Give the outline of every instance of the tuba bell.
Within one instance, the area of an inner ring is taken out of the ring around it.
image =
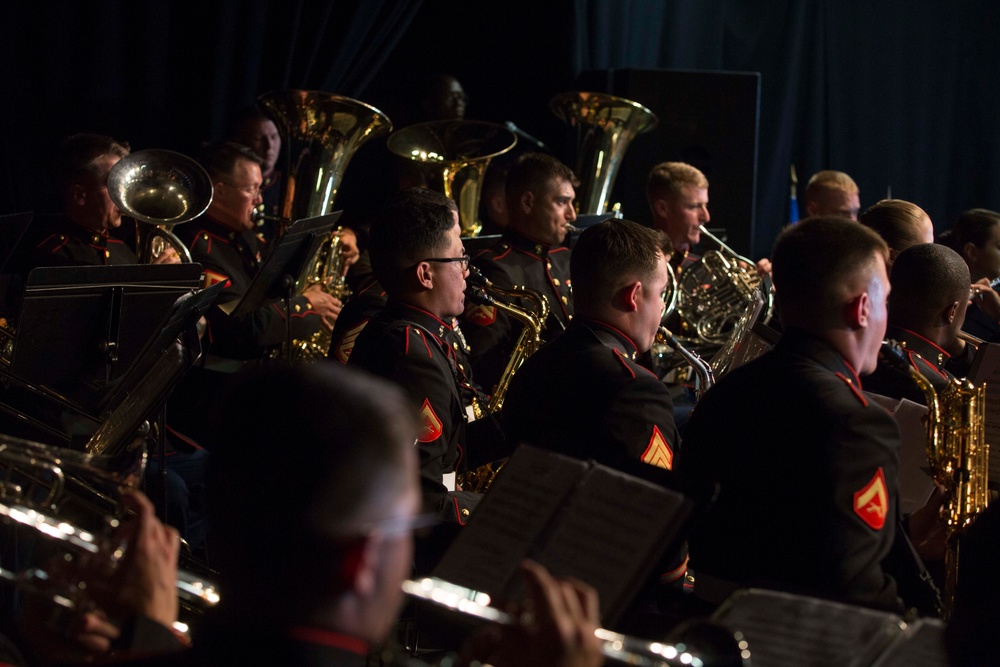
[[[183,262],[192,262],[188,248],[171,232],[173,226],[193,220],[207,210],[213,198],[213,188],[210,177],[196,161],[182,154],[167,150],[151,149],[133,153],[119,160],[109,172],[107,185],[110,198],[124,213],[138,221],[136,250],[140,263],[152,263],[168,247],[173,247]]]
[[[458,206],[462,237],[477,236],[483,227],[478,220],[479,203],[484,175],[491,159],[512,149],[517,144],[517,137],[505,127],[493,123],[478,121],[451,120],[420,123],[399,130],[389,137],[386,145],[396,155],[422,164],[429,187],[454,200]]]
[[[575,171],[582,184],[578,196],[580,215],[600,215],[608,212],[608,204],[612,188],[625,153],[630,143],[636,136],[652,130],[658,125],[658,118],[652,111],[637,102],[607,94],[590,92],[566,92],[551,98],[549,105],[555,115],[577,130],[577,145],[578,153]]]

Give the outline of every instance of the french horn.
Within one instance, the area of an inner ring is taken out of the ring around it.
[[[457,202],[462,236],[473,237],[480,233],[483,225],[478,221],[479,203],[483,181],[488,164],[494,158],[512,149],[517,144],[517,137],[507,128],[493,123],[478,121],[453,120],[421,123],[398,130],[388,138],[387,147],[398,156],[421,164],[427,178],[427,187],[442,193]]]
[[[207,173],[196,161],[182,154],[163,149],[150,149],[133,153],[119,160],[109,172],[107,185],[110,198],[124,213],[137,221],[137,235],[136,252],[140,263],[148,264],[156,260],[167,247],[173,247],[183,262],[191,262],[190,251],[172,232],[173,226],[193,220],[205,212],[211,203],[214,194],[211,180]]]
[[[575,172],[582,183],[578,193],[579,215],[600,215],[608,212],[611,192],[626,151],[635,137],[655,129],[659,122],[657,116],[649,109],[637,102],[608,94],[591,92],[567,92],[554,96],[548,104],[555,115],[577,131],[577,159]]]

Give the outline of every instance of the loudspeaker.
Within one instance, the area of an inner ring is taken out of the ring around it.
[[[653,166],[664,161],[680,161],[692,164],[704,172],[710,183],[709,194],[710,227],[725,229],[723,238],[735,251],[757,259],[753,249],[758,137],[760,84],[760,73],[625,69],[587,71],[578,78],[579,89],[610,93],[643,104],[659,117],[657,128],[634,139],[627,150],[613,189],[611,202],[621,202],[624,218],[648,224],[651,220],[645,196],[646,177]]]

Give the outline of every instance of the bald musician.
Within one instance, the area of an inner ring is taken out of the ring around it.
[[[894,545],[898,507],[898,429],[891,415],[861,394],[861,376],[873,372],[886,329],[889,285],[886,269],[887,246],[876,233],[848,219],[824,217],[807,219],[781,233],[773,251],[774,275],[785,333],[774,350],[726,375],[703,397],[693,411],[676,471],[695,482],[719,485],[719,497],[689,539],[696,595],[716,604],[738,587],[753,586],[779,589],[895,611],[903,609],[894,580],[881,564]]]

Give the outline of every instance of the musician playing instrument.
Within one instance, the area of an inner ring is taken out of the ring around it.
[[[492,248],[477,255],[473,262],[492,283],[504,290],[517,286],[537,291],[548,300],[550,313],[542,334],[543,340],[548,341],[565,328],[574,314],[570,273],[570,250],[563,245],[569,226],[577,219],[574,206],[577,178],[569,168],[551,156],[539,153],[525,153],[509,167],[505,184],[508,222],[502,241]],[[477,380],[483,387],[490,388],[499,380],[521,331],[521,324],[493,306],[469,304],[460,320],[472,349],[472,362]]]
[[[384,380],[322,359],[316,363],[290,367],[278,364],[243,372],[219,406],[232,420],[211,444],[215,455],[209,481],[211,506],[219,540],[212,554],[219,571],[222,600],[201,622],[199,635],[190,651],[143,664],[174,665],[265,664],[310,665],[364,665],[390,633],[402,602],[401,582],[412,573],[413,529],[429,524],[427,515],[421,515],[415,442],[424,429],[403,390]],[[591,667],[601,664],[600,648],[593,635],[598,619],[596,592],[580,583],[552,579],[542,568],[529,565],[525,573],[536,620],[524,631],[501,638],[501,645],[490,644],[492,665]],[[485,660],[487,655],[473,651],[469,656]]]
[[[973,298],[966,315],[964,331],[988,342],[1000,342],[1000,295],[996,292],[995,284],[1000,275],[1000,213],[986,209],[972,209],[964,212],[958,217],[952,227],[941,235],[940,242],[952,248],[961,255],[969,267],[973,290]]]
[[[372,224],[369,251],[375,275],[388,297],[385,309],[369,320],[356,339],[347,362],[350,367],[358,367],[400,384],[408,393],[414,408],[419,410],[422,428],[418,441],[424,509],[457,523],[463,524],[480,496],[454,489],[453,477],[462,459],[466,441],[466,415],[460,386],[462,379],[454,348],[445,341],[452,328],[450,322],[464,310],[468,261],[452,206],[420,196],[406,196],[407,190],[386,205]]]
[[[576,316],[564,332],[525,361],[512,380],[503,407],[503,425],[509,444],[527,443],[579,458],[613,463],[621,459],[636,459],[671,470],[679,445],[669,390],[654,374],[636,362],[636,356],[651,349],[665,308],[663,295],[668,279],[666,259],[670,245],[663,234],[627,220],[608,220],[583,230],[574,247],[571,268],[575,297]]]
[[[773,251],[774,279],[785,333],[775,349],[726,375],[704,395],[692,414],[675,470],[695,484],[719,484],[718,498],[688,540],[697,596],[717,604],[737,587],[754,586],[781,589],[894,611],[902,610],[894,579],[881,564],[894,546],[898,508],[898,462],[899,432],[893,417],[862,394],[860,376],[873,372],[886,329],[889,286],[885,265],[887,246],[872,230],[842,218],[812,218],[782,231]]]

